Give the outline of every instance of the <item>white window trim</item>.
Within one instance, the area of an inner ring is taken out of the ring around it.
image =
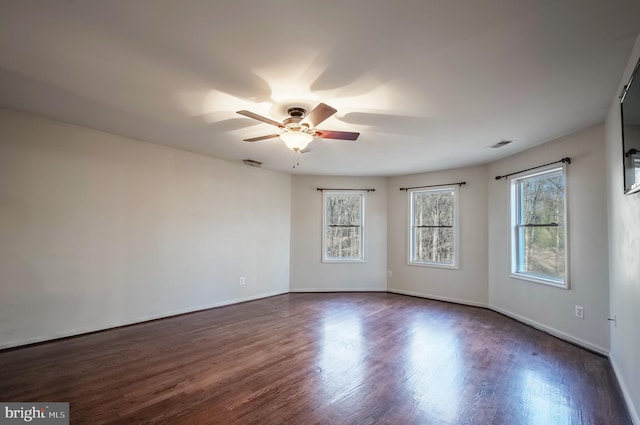
[[[365,249],[365,210],[366,191],[342,191],[338,190],[334,191],[324,191],[323,192],[323,203],[322,218],[323,222],[322,231],[322,263],[362,263],[366,262]],[[327,219],[326,215],[327,199],[329,195],[358,195],[361,197],[360,210],[361,224],[360,247],[360,258],[327,258],[327,248],[326,244],[327,226]]]
[[[408,237],[409,244],[408,247],[408,265],[422,267],[427,267],[451,269],[459,269],[459,239],[460,235],[459,226],[459,205],[458,186],[446,186],[430,189],[412,189],[408,190],[409,214]],[[448,192],[451,191],[454,193],[454,209],[453,226],[454,232],[453,245],[453,262],[450,264],[436,262],[420,261],[413,261],[414,241],[415,232],[413,228],[414,224],[414,210],[413,194],[417,192]]]
[[[510,265],[510,277],[563,289],[570,289],[569,248],[569,221],[567,199],[568,183],[567,168],[564,163],[560,166],[556,166],[544,168],[534,173],[515,176],[510,178]],[[518,250],[516,249],[517,239],[517,213],[518,209],[516,204],[517,200],[517,189],[518,181],[540,175],[552,173],[558,171],[562,172],[564,184],[563,198],[564,213],[564,247],[565,251],[564,260],[564,270],[565,274],[563,280],[550,278],[530,273],[517,272]]]

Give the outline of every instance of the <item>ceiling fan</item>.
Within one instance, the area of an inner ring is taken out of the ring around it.
[[[280,137],[287,147],[297,153],[303,151],[316,136],[328,139],[337,139],[355,141],[361,133],[339,131],[321,130],[315,127],[337,112],[338,111],[331,106],[321,103],[308,113],[303,107],[291,107],[287,109],[288,117],[281,123],[246,110],[237,111],[238,114],[275,126],[284,131],[280,133],[246,139],[243,141],[250,142],[254,142],[271,138]]]

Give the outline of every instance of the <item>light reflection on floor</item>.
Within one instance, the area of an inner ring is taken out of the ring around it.
[[[426,413],[430,416],[446,423],[455,423],[459,413],[459,400],[464,380],[463,361],[460,356],[460,344],[456,334],[442,327],[436,327],[417,318],[411,324],[409,331],[410,338],[405,357],[409,366],[409,378],[406,382],[407,390],[412,396],[414,402],[419,404],[419,409]],[[437,381],[433,378],[437,376]]]
[[[333,315],[325,317],[322,325],[321,344],[318,366],[322,375],[322,381],[325,391],[338,399],[344,397],[345,393],[351,392],[359,388],[363,380],[363,359],[366,354],[363,350],[362,320],[359,314],[352,312],[345,312],[344,315],[337,316]]]
[[[572,423],[571,418],[570,398],[568,388],[558,383],[556,379],[548,379],[538,371],[526,369],[520,373],[520,393],[518,396],[525,408],[521,413],[522,417],[526,419],[528,425],[551,424],[568,424]]]

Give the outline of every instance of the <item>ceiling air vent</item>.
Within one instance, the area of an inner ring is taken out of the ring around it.
[[[262,168],[261,167],[263,163],[261,162],[249,159],[244,159],[243,162],[246,165],[258,168]]]
[[[502,140],[490,146],[487,146],[487,148],[500,148],[508,144],[512,143],[512,140]]]

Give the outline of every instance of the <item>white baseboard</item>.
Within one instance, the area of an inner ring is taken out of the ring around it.
[[[632,421],[634,425],[640,425],[640,416],[637,410],[634,405],[625,380],[624,381],[624,376],[621,372],[613,356],[609,356],[609,360],[610,362],[621,391],[630,416]]]
[[[576,337],[551,327],[499,307],[489,305],[488,308],[492,310],[512,318],[516,320],[531,326],[537,329],[559,338],[590,350],[601,354],[605,356],[609,356],[609,350],[605,348]]]
[[[226,306],[269,297],[288,293],[288,290],[263,293],[245,297],[211,303],[152,315],[143,316],[132,320],[119,322],[113,322],[94,327],[78,328],[70,331],[58,333],[51,335],[34,337],[13,341],[0,343],[0,350],[10,348],[69,337],[126,326],[169,317],[205,310],[212,308]]]
[[[452,298],[433,295],[391,288],[387,288],[387,292],[418,297],[440,301],[450,302],[458,304],[468,305],[470,306],[487,308],[487,304],[485,303],[475,301]]]
[[[386,288],[346,288],[290,288],[289,293],[302,293],[309,292],[307,293],[320,292],[387,292]]]

